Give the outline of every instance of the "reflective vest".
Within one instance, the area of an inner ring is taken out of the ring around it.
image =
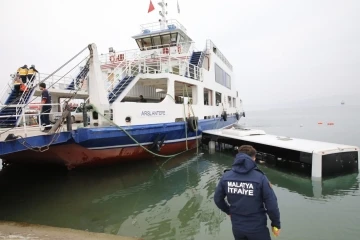
[[[29,75],[33,75],[35,72],[36,71],[32,68],[29,69],[27,74]]]
[[[28,69],[24,68],[19,68],[17,72],[18,72],[20,76],[27,75],[28,73]]]

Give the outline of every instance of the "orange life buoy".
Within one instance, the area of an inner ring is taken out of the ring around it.
[[[181,53],[181,45],[178,45],[177,49],[179,54]]]
[[[110,56],[110,61],[113,62],[115,61],[115,56]]]

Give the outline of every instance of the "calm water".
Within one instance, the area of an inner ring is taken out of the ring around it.
[[[137,236],[155,240],[168,239],[233,239],[229,218],[215,207],[212,199],[215,186],[223,170],[231,165],[233,160],[232,156],[222,153],[209,154],[200,148],[198,156],[195,152],[190,152],[166,162],[154,161],[116,166],[91,170],[74,171],[70,172],[37,168],[33,169],[9,168],[0,172],[0,220],[19,221],[122,235]],[[279,200],[283,229],[280,239],[297,240],[301,239],[314,240],[342,239],[351,240],[359,239],[360,204],[359,176],[355,174],[318,183],[307,179],[262,167],[273,184]],[[355,145],[360,146],[360,108],[343,106],[330,108],[278,110],[274,111],[248,112],[242,122],[251,127],[263,129],[268,133]],[[326,122],[335,122],[334,126],[327,126]],[[319,121],[325,122],[323,126],[317,125]]]

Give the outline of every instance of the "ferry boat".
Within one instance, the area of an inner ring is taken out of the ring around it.
[[[229,127],[245,116],[233,73],[233,67],[220,50],[211,40],[207,40],[199,51],[195,48],[195,44],[184,26],[177,21],[167,19],[167,3],[163,0],[159,2],[161,8],[159,22],[141,25],[141,32],[132,37],[139,47],[135,50],[117,51],[110,47],[108,53],[99,54],[95,44],[90,44],[70,60],[89,50],[89,54],[82,64],[75,78],[64,75],[58,76],[58,70],[49,75],[39,73],[35,83],[45,82],[52,98],[51,118],[55,123],[49,132],[44,131],[38,112],[28,112],[34,98],[41,97],[41,90],[26,83],[28,90],[17,97],[13,87],[14,75],[9,83],[3,90],[0,115],[0,157],[5,165],[13,163],[51,163],[63,165],[70,169],[77,167],[133,160],[147,159],[156,156],[168,157],[197,147],[203,131]],[[64,123],[64,99],[83,99],[84,123],[82,127],[68,124],[66,130]],[[86,110],[88,105],[92,106],[92,111],[86,115]]]

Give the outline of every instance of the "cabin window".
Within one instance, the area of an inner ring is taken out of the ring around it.
[[[223,82],[223,71],[216,63],[215,65],[215,81],[220,84],[223,85],[224,85]]]
[[[215,96],[216,100],[215,98],[216,102],[216,106],[220,106],[219,105],[221,106],[222,100],[222,94],[219,92],[215,92]]]
[[[231,89],[231,78],[230,78],[229,74],[228,74],[225,72],[224,72],[226,77],[225,86],[230,89]]]
[[[195,88],[186,84],[186,83],[178,81],[175,81],[174,86],[174,91],[175,95],[174,99],[176,104],[184,104],[182,103],[189,104],[187,103],[197,104],[197,99],[193,99],[193,95],[196,94],[197,88]]]
[[[153,38],[153,42],[155,47],[162,45],[161,42],[161,40],[160,36],[154,36]]]
[[[233,107],[236,107],[236,98],[233,98]]]
[[[183,35],[180,35],[180,41],[178,42],[183,43],[185,42],[185,39]]]
[[[215,81],[220,84],[230,89],[231,89],[231,79],[230,75],[225,72],[222,68],[215,63]]]
[[[172,33],[171,36],[171,40],[170,38],[171,44],[171,46],[176,46],[177,42],[177,35],[179,34],[175,33]]]
[[[171,41],[170,34],[166,34],[168,35],[162,35],[161,37],[163,46],[164,45],[170,45],[170,39]]]
[[[141,39],[137,39],[136,41],[137,43],[139,48],[142,49],[143,47],[143,45]]]
[[[122,102],[140,102],[145,104],[146,103],[161,103],[164,99],[166,97],[167,89],[167,79],[160,79],[155,82],[151,83],[145,80],[139,80],[130,90],[127,95],[123,98]],[[140,101],[140,96],[141,94],[146,101],[147,102],[143,102],[141,99]]]
[[[212,90],[205,88],[204,89],[204,105],[207,105],[212,106],[213,104],[212,97],[213,99],[212,93],[213,95]]]
[[[143,45],[143,47],[146,49],[152,46],[151,38],[149,37],[145,38],[142,39]]]

